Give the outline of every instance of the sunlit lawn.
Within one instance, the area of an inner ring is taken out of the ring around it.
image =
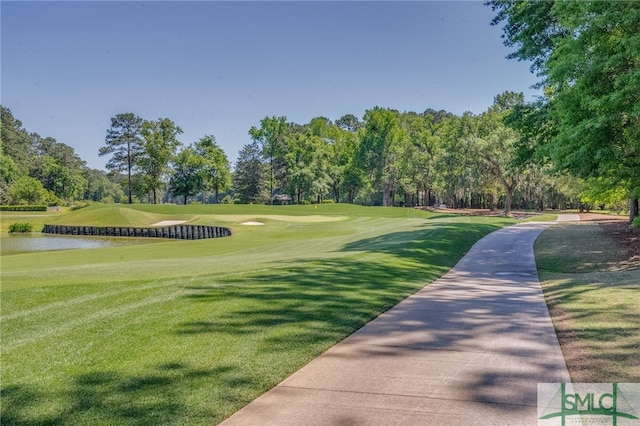
[[[246,206],[140,206],[133,210],[124,207],[90,208],[53,217],[58,223],[79,224],[109,220],[111,224],[135,223],[140,226],[178,217],[191,222],[230,226],[235,231],[231,238],[194,241],[173,241],[135,246],[4,256],[2,260],[2,424],[216,424],[335,343],[449,269],[479,237],[514,221],[497,218],[454,218],[413,210],[324,205],[293,207]],[[243,221],[262,221],[265,226],[244,226]]]
[[[640,269],[630,270],[621,267],[615,242],[605,235],[597,224],[590,223],[556,225],[543,232],[536,242],[536,258],[544,292],[558,335],[572,380],[576,382],[640,382]]]

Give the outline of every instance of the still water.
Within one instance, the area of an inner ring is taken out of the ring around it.
[[[138,238],[115,238],[84,236],[80,237],[33,233],[31,234],[3,234],[0,238],[0,254],[5,255],[34,252],[79,249],[87,249],[118,246],[132,245],[163,241],[167,241],[162,239]]]

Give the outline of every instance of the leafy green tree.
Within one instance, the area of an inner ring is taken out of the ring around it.
[[[358,136],[356,131],[346,130],[334,124],[330,130],[328,149],[328,160],[326,173],[328,177],[328,183],[333,194],[335,202],[339,203],[341,200],[341,191],[345,185],[345,180],[347,169],[354,160],[355,154],[357,150]]]
[[[164,184],[164,180],[169,170],[169,166],[172,159],[173,159],[180,144],[177,138],[179,134],[183,133],[181,128],[168,118],[161,118],[156,121],[145,121],[141,126],[140,132],[142,136],[143,140],[140,148],[140,152],[136,159],[136,163],[143,175],[143,185],[146,190],[151,190],[153,197],[153,204],[157,204],[157,192]]]
[[[640,85],[638,74],[640,51],[637,32],[640,27],[640,10],[635,2],[598,2],[594,1],[574,2],[515,2],[508,0],[496,0],[487,2],[497,14],[492,24],[504,23],[503,36],[506,45],[517,48],[510,57],[532,61],[532,68],[541,78],[540,86],[545,88],[546,104],[542,111],[546,120],[553,122],[554,134],[541,146],[536,146],[535,150],[543,150],[558,170],[565,170],[585,179],[596,178],[624,188],[631,198],[630,221],[638,215],[638,198],[640,192]]]
[[[0,153],[0,204],[8,204],[10,201],[8,190],[11,183],[17,179],[18,175],[18,167],[14,160],[10,157]]]
[[[355,115],[351,114],[346,114],[335,121],[335,125],[344,130],[351,132],[357,132],[363,125]]]
[[[473,152],[470,148],[472,144],[467,143],[476,132],[476,120],[472,113],[465,113],[460,117],[456,117],[446,121],[444,126],[439,130],[439,143],[434,147],[433,158],[433,170],[432,185],[437,204],[446,204],[452,207],[462,207],[462,200],[468,199],[478,186],[480,177],[476,167]]]
[[[14,160],[9,156],[0,153],[0,183],[8,184],[14,181],[18,176],[18,166]]]
[[[106,165],[107,169],[113,171],[126,172],[127,180],[127,191],[129,204],[132,204],[132,173],[142,149],[142,141],[141,134],[143,119],[131,113],[123,113],[117,115],[111,119],[111,128],[107,130],[107,135],[105,140],[106,146],[100,148],[99,155],[102,156],[112,154],[111,158]]]
[[[355,203],[362,189],[368,185],[367,177],[364,171],[359,167],[355,155],[345,166],[343,176],[340,185],[341,191],[345,193],[347,203],[351,204]]]
[[[482,162],[487,173],[501,184],[505,195],[504,214],[510,214],[514,192],[520,180],[522,170],[515,160],[515,144],[518,138],[516,132],[505,124],[505,117],[515,106],[524,104],[524,98],[523,93],[505,92],[495,97],[494,105],[478,118],[478,135],[474,138],[475,144],[473,158]]]
[[[405,205],[414,205],[418,204],[427,205],[431,184],[433,169],[435,147],[438,142],[438,131],[441,121],[437,122],[432,114],[419,114],[412,112],[407,112],[400,115],[401,123],[407,139],[401,154],[403,169],[400,185],[405,195]]]
[[[586,181],[579,195],[580,195],[580,200],[593,206],[607,206],[612,209],[619,212],[626,209],[626,204],[627,194],[623,187],[617,186],[615,182],[608,182],[603,178],[593,178]]]
[[[327,142],[319,136],[309,132],[307,133],[295,133],[287,139],[288,152],[285,157],[288,172],[287,187],[288,192],[292,194],[292,198],[300,205],[304,194],[308,194],[320,202],[323,196],[328,192],[329,186],[329,177],[327,173],[329,152]]]
[[[56,196],[65,200],[70,201],[83,197],[86,188],[87,182],[80,170],[74,170],[66,166],[60,164],[53,158],[49,156],[41,157],[42,163],[41,174],[38,176],[45,189],[53,192]]]
[[[187,204],[188,198],[201,192],[206,188],[206,184],[203,171],[204,167],[204,159],[195,153],[193,147],[186,147],[173,159],[173,170],[169,184],[169,191],[174,195],[184,197],[184,204]]]
[[[383,193],[383,206],[391,206],[393,201],[391,196],[397,185],[399,176],[399,167],[398,160],[403,137],[397,113],[388,109],[376,107],[365,112],[364,120],[365,124],[361,131],[361,138],[358,155],[358,163],[361,169],[368,173],[374,188]]]
[[[286,186],[286,179],[287,177],[285,157],[287,150],[286,137],[289,132],[289,127],[284,116],[274,116],[263,118],[260,123],[260,128],[252,127],[249,132],[252,139],[260,144],[263,156],[269,159],[270,171],[270,177],[269,182],[271,203],[273,203],[274,191],[276,182],[278,182],[279,188],[282,189]]]
[[[39,204],[45,202],[47,198],[47,192],[41,183],[41,182],[34,178],[27,176],[21,176],[10,185],[9,190],[9,196],[13,203],[19,204],[23,203],[28,205]]]
[[[59,165],[68,169],[74,174],[80,174],[86,166],[86,162],[81,159],[75,152],[73,148],[63,143],[57,142],[53,137],[42,137],[36,133],[31,133],[30,136],[33,150],[36,156],[43,157],[50,157]]]
[[[118,203],[125,199],[126,196],[123,191],[121,186],[109,179],[103,171],[87,168],[83,171],[83,175],[87,182],[85,193],[83,199],[99,202],[116,202]]]
[[[10,110],[2,105],[1,110],[1,120],[0,147],[3,155],[10,157],[17,166],[17,172],[24,175],[29,170],[29,166],[34,155],[32,148],[31,141],[28,132],[23,128],[20,120],[15,119]]]
[[[235,194],[239,202],[243,204],[269,202],[270,199],[266,183],[269,174],[268,165],[264,163],[262,159],[261,148],[255,141],[254,143],[245,145],[240,151],[237,158],[233,175],[233,185]]]
[[[215,197],[215,202],[219,204],[219,193],[229,188],[231,184],[231,173],[228,159],[224,151],[217,143],[214,135],[206,135],[194,144],[195,153],[202,157],[204,164],[203,166],[204,180],[208,189],[214,191]]]

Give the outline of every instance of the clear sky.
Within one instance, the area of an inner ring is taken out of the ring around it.
[[[129,111],[146,119],[170,118],[185,131],[179,139],[186,145],[212,133],[233,164],[241,147],[251,142],[248,130],[266,116],[281,115],[301,125],[320,115],[335,120],[349,113],[361,118],[366,110],[375,106],[420,112],[428,108],[442,109],[458,114],[468,111],[479,113],[491,106],[494,96],[506,90],[524,92],[528,100],[537,93],[529,87],[537,81],[529,71],[529,64],[505,59],[510,50],[502,45],[501,28],[489,26],[494,13],[480,1],[346,2],[331,1],[312,2],[130,1],[90,2],[1,1],[1,101],[27,129],[71,146],[93,168],[103,169],[108,158],[97,156],[113,116]]]

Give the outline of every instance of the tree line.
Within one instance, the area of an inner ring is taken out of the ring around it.
[[[466,113],[458,115],[441,110],[428,109],[420,113],[377,107],[367,110],[361,119],[349,113],[333,121],[325,117],[315,117],[305,124],[289,122],[285,116],[267,116],[248,131],[251,141],[239,151],[233,172],[226,155],[212,134],[186,146],[178,140],[183,130],[170,119],[145,120],[130,112],[114,116],[98,155],[109,157],[106,166],[110,173],[88,169],[71,148],[54,140],[26,132],[8,110],[3,107],[3,128],[14,130],[3,133],[3,162],[13,162],[14,175],[2,178],[4,202],[43,202],[63,204],[78,200],[113,202],[174,202],[294,204],[336,202],[389,206],[415,206],[444,205],[456,208],[502,209],[507,213],[514,207],[521,209],[578,208],[589,190],[584,181],[567,174],[552,173],[548,166],[521,160],[519,150],[523,134],[508,123],[524,104],[523,93],[505,92],[495,97],[493,105],[481,114]],[[25,178],[40,183],[39,199],[21,197],[16,190]],[[601,203],[617,207],[618,199]],[[42,173],[40,164],[49,165],[48,173]]]
[[[2,105],[1,110],[0,191],[0,204],[31,204],[64,205],[79,200],[118,202],[123,200],[124,194],[119,184],[101,171],[87,167],[85,162],[74,152],[73,148],[50,137],[44,137],[34,132],[28,132],[22,125],[21,121],[15,118],[9,109]]]
[[[111,120],[112,125],[107,132],[105,144],[99,151],[99,156],[112,155],[106,165],[107,169],[121,177],[127,193],[128,202],[132,204],[134,191],[137,195],[146,194],[150,202],[159,203],[158,192],[164,192],[164,201],[172,201],[171,197],[181,197],[186,205],[189,198],[203,192],[213,191],[215,195],[214,202],[219,202],[219,192],[228,189],[231,182],[230,166],[226,155],[213,135],[206,135],[192,145],[182,146],[177,137],[184,131],[171,120],[167,118],[161,118],[155,121],[145,120],[131,113],[116,114]]]
[[[516,106],[525,103],[522,93],[506,92],[495,97],[494,105],[481,114],[466,113],[460,116],[440,110],[428,109],[421,113],[409,112],[377,107],[367,110],[361,120],[350,113],[334,121],[324,117],[316,117],[306,124],[289,123],[284,115],[267,117],[249,131],[253,141],[243,147],[239,154],[233,177],[235,196],[240,202],[271,203],[290,202],[295,203],[331,201],[386,206],[409,206],[446,205],[456,208],[468,207],[511,210],[512,206],[529,209],[579,207],[580,182],[567,175],[551,176],[544,168],[529,164],[517,164],[515,148],[519,133],[506,124],[506,118]]]

